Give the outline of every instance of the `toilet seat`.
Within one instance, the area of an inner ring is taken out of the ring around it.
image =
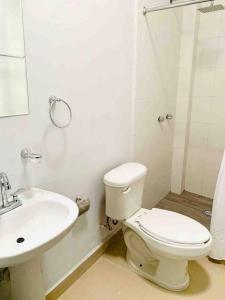
[[[174,235],[168,235],[169,230],[166,226],[162,226],[163,222],[158,226],[156,230],[160,227],[164,227],[166,229],[167,235],[160,235],[161,231],[151,231],[143,227],[140,223],[140,219],[144,219],[143,215],[149,215],[145,217],[149,219],[151,214],[154,213],[157,218],[163,215],[160,213],[164,212],[168,213],[173,218],[175,214],[179,215],[181,219],[176,223],[178,229],[179,224],[183,222],[186,217],[182,215],[165,210],[155,209],[150,209],[140,208],[136,213],[127,219],[123,221],[124,229],[129,228],[136,232],[154,252],[159,252],[163,254],[168,257],[173,257],[177,259],[195,259],[207,255],[211,247],[212,239],[210,232],[202,225],[196,221],[197,224],[195,228],[197,228],[198,232],[202,232],[202,228],[205,233],[204,237],[201,241],[205,241],[199,244],[199,240],[193,239],[186,240],[186,243],[182,243],[180,239],[174,239]],[[192,225],[193,220],[187,217],[190,222]]]
[[[153,209],[146,211],[142,214],[138,215],[135,220],[141,230],[146,234],[156,239],[170,244],[185,245],[192,245],[194,246],[201,245],[208,242],[210,238],[209,231],[202,225],[198,222],[188,217],[181,214],[161,209],[153,208]]]

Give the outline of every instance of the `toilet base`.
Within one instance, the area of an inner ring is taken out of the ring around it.
[[[127,229],[124,233],[125,242],[127,246],[127,251],[126,258],[129,265],[130,265],[134,272],[155,283],[160,286],[169,290],[176,291],[180,291],[186,289],[189,285],[190,281],[188,271],[188,260],[178,260],[164,256],[158,253],[152,253],[150,249],[146,245],[142,238],[137,235],[133,230]]]
[[[173,291],[180,291],[184,290],[188,287],[190,282],[189,275],[186,270],[186,266],[181,266],[181,270],[179,270],[179,273],[184,273],[184,275],[181,281],[181,278],[176,274],[177,270],[177,269],[173,271],[172,272],[173,279],[171,281],[171,273],[167,272],[168,274],[166,279],[165,273],[163,269],[166,268],[166,264],[164,261],[165,265],[161,267],[161,272],[157,271],[155,275],[151,275],[152,271],[148,272],[150,268],[150,270],[155,267],[151,263],[148,265],[144,265],[132,259],[132,257],[129,252],[128,250],[127,253],[126,258],[128,263],[131,267],[134,272],[143,277],[149,280],[166,289]],[[176,285],[174,276],[177,277],[178,281]],[[163,276],[159,276],[162,275],[163,273]],[[162,274],[159,273],[162,272]]]

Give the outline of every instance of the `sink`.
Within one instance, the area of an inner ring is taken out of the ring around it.
[[[0,268],[6,267],[10,268],[12,295],[12,300],[40,300],[45,299],[40,262],[40,258],[42,254],[53,246],[69,232],[76,220],[79,212],[76,203],[66,197],[59,194],[35,188],[33,188],[19,195],[23,205],[1,216],[0,217]]]
[[[20,199],[22,202],[22,206],[5,214],[0,217],[0,267],[10,267],[24,262],[35,256],[40,255],[55,244],[68,233],[75,221],[78,215],[78,207],[73,201],[61,195],[51,192],[34,188],[20,195]]]

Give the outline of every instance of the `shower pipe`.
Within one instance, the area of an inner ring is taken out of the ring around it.
[[[173,1],[170,1],[171,4],[164,6],[159,6],[151,8],[148,8],[144,7],[143,10],[143,14],[144,16],[149,13],[151,12],[155,12],[157,11],[170,9],[175,8],[186,6],[197,4],[208,2],[211,2],[212,5],[214,1],[212,0],[196,0],[194,1],[185,1],[178,3],[173,4]]]

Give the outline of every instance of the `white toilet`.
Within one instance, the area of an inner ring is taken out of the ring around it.
[[[146,167],[137,163],[126,163],[108,172],[104,177],[104,181],[106,189],[106,215],[114,219],[121,220],[123,224],[123,229],[124,237],[127,248],[127,261],[136,273],[150,280],[167,289],[177,291],[182,290],[188,287],[190,281],[188,271],[188,260],[193,260],[205,256],[209,253],[212,241],[209,231],[202,225],[193,219],[177,213],[161,209],[154,208],[149,210],[141,208],[145,175],[147,171]]]

